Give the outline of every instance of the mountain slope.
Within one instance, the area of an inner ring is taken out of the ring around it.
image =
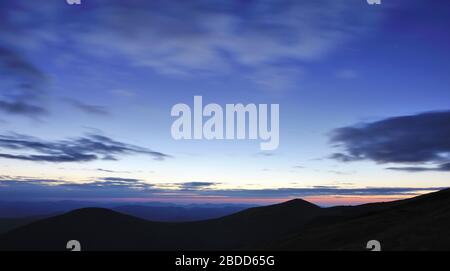
[[[0,234],[6,233],[7,232],[11,230],[31,223],[45,218],[46,218],[51,216],[34,216],[32,217],[11,218],[0,218]]]
[[[369,204],[351,207],[322,208],[302,200],[294,200],[271,206],[251,208],[235,214],[213,220],[179,223],[151,222],[105,209],[91,208],[77,210],[58,216],[42,220],[22,227],[0,236],[0,250],[64,250],[68,240],[74,239],[81,242],[83,250],[184,250],[255,249],[306,250],[365,250],[366,242],[373,239],[381,241],[383,250],[400,249],[450,249],[450,191],[449,189],[407,200],[385,203]]]
[[[343,221],[309,227],[302,232],[271,244],[265,249],[298,250],[362,250],[368,241],[374,239],[380,241],[384,250],[450,250],[450,189],[441,191],[401,201],[393,202],[390,207],[381,211],[365,214]]]
[[[151,222],[105,209],[95,208],[80,209],[63,215],[39,221],[14,230],[0,237],[0,249],[15,250],[64,250],[66,242],[73,239],[80,241],[84,249],[89,250],[152,250],[197,249],[236,249],[252,243],[264,242],[299,230],[322,210],[317,206],[302,200],[295,200],[286,203],[265,207],[256,207],[222,218],[204,221],[177,223]]]
[[[154,221],[175,222],[197,221],[222,217],[228,215],[241,211],[246,208],[239,206],[213,207],[191,207],[169,206],[162,207],[156,206],[130,205],[124,205],[122,206],[113,207],[112,210],[122,213],[145,219]]]

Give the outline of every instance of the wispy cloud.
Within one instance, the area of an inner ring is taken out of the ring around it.
[[[141,180],[137,179],[126,179],[113,177],[100,179],[81,183],[66,182],[61,180],[54,180],[34,178],[4,176],[0,176],[0,194],[3,200],[21,200],[25,199],[29,200],[38,199],[67,198],[65,199],[88,198],[97,199],[113,197],[111,198],[118,198],[135,197],[139,195],[145,195],[146,192],[152,191],[152,185]]]
[[[185,1],[129,1],[125,3],[119,0],[98,0],[82,13],[72,12],[63,5],[51,2],[42,5],[33,1],[21,1],[21,10],[14,10],[22,16],[20,23],[7,13],[0,22],[6,25],[12,30],[4,35],[5,41],[30,40],[35,47],[42,47],[48,44],[70,44],[73,50],[67,50],[91,56],[95,55],[101,57],[120,56],[129,61],[132,65],[149,68],[161,74],[176,75],[204,75],[227,74],[236,70],[264,88],[284,88],[293,86],[307,62],[323,58],[341,45],[373,28],[379,17],[372,9],[361,9],[359,3],[350,4],[343,0],[291,1],[286,0],[258,1],[205,1],[201,0]],[[69,20],[70,16],[76,16],[77,20]],[[47,18],[44,22],[38,18]],[[286,63],[290,65],[286,71]]]
[[[186,182],[178,185],[181,189],[186,190],[202,190],[206,188],[210,188],[218,184],[219,183],[211,182]]]
[[[121,171],[108,169],[98,168],[97,167],[96,171],[110,173],[130,173],[130,171]]]
[[[75,99],[73,99],[66,98],[63,100],[77,109],[85,113],[93,115],[106,116],[110,115],[110,113],[106,107],[98,105],[94,105],[85,103]]]
[[[0,153],[0,157],[10,159],[43,162],[52,162],[56,163],[63,162],[87,162],[101,159],[106,160],[117,160],[117,156],[140,154],[150,156],[157,160],[163,160],[171,156],[142,147],[117,141],[105,136],[96,134],[89,134],[83,137],[76,138],[57,141],[46,141],[34,137],[18,134],[13,134],[9,135],[0,135],[0,149],[9,150],[11,153]]]
[[[45,93],[43,88],[47,81],[44,73],[24,57],[18,53],[5,47],[0,47],[0,110],[8,114],[12,114],[25,116],[33,118],[39,117],[48,113],[48,111],[42,104],[42,100]]]
[[[415,172],[434,171],[450,171],[450,162],[448,163],[441,164],[437,166],[427,167],[422,167],[418,166],[414,167],[389,167],[386,169],[394,170],[411,172]]]

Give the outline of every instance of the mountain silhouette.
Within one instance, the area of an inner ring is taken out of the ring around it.
[[[450,250],[450,188],[441,191],[387,204],[389,208],[384,208],[359,215],[346,220],[333,223],[319,225],[307,229],[297,234],[271,244],[268,248],[272,249],[289,250],[359,250],[369,240],[377,240],[381,243],[384,250]]]
[[[0,218],[0,234],[7,232],[15,228],[32,223],[32,222],[46,218],[51,216],[46,216],[41,216],[24,217],[16,218]]]
[[[65,214],[45,219],[20,227],[0,236],[0,250],[66,250],[66,243],[70,240],[79,240],[83,250],[226,250],[235,249],[302,250],[364,250],[366,242],[373,239],[381,241],[383,249],[406,249],[410,250],[433,249],[450,249],[449,237],[450,233],[450,189],[442,191],[421,196],[412,199],[383,203],[368,204],[357,206],[348,206],[321,208],[304,200],[298,199],[275,205],[251,208],[228,216],[210,220],[180,223],[168,222],[153,222],[116,212],[108,209],[96,208],[85,208],[69,212]]]
[[[83,244],[83,248],[89,250],[160,250],[189,249],[231,249],[244,247],[249,244],[258,243],[296,231],[305,226],[322,208],[302,200],[295,200],[284,203],[265,207],[251,208],[235,214],[216,219],[202,221],[179,223],[152,222],[116,212],[108,209],[96,208],[86,208],[77,210],[58,216],[38,221],[14,230],[0,237],[0,249],[25,250],[58,250],[65,249],[65,245],[68,240],[78,240]]]
[[[153,221],[176,222],[196,221],[217,218],[232,214],[247,209],[242,206],[215,206],[209,207],[163,206],[126,205],[112,207],[111,209],[118,212]]]
[[[98,207],[110,209],[126,214],[153,221],[178,222],[212,219],[235,213],[254,206],[247,204],[201,204],[179,205],[168,203],[155,202],[141,203],[128,203],[125,205],[112,202],[102,202],[72,201],[67,200],[63,201],[31,202],[10,202],[0,201],[0,233],[4,232],[4,230],[11,229],[28,221],[29,222],[35,221],[41,218],[54,216],[78,209],[89,207]]]

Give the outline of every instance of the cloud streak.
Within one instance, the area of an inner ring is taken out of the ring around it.
[[[152,184],[140,179],[109,177],[102,178],[87,182],[79,183],[71,183],[59,180],[54,180],[5,176],[0,176],[0,194],[4,200],[10,199],[10,200],[27,198],[31,199],[54,198],[88,198],[93,199],[110,198],[122,199],[137,198],[151,200],[152,198],[165,197],[177,199],[184,198],[208,197],[223,198],[263,198],[267,199],[294,198],[317,196],[381,196],[416,195],[422,192],[432,191],[444,189],[446,187],[377,187],[355,188],[343,188],[336,186],[321,186],[304,188],[290,187],[271,189],[224,189],[212,187],[218,183],[208,182],[191,182],[179,183],[175,186],[172,184],[167,185],[161,184]]]
[[[431,167],[388,167],[387,169],[400,171],[415,172],[435,171],[441,171],[445,172],[450,171],[450,163],[445,163],[437,166]]]
[[[0,78],[2,79],[0,85],[0,111],[9,114],[20,115],[34,118],[42,116],[48,113],[47,109],[40,103],[45,95],[43,88],[47,82],[45,74],[21,55],[5,47],[0,47]]]
[[[110,113],[106,107],[97,105],[87,104],[77,100],[73,99],[67,99],[69,98],[65,99],[64,100],[75,108],[83,112],[91,115],[106,116],[110,115]]]
[[[219,183],[211,182],[186,182],[178,185],[183,190],[200,190],[212,188],[213,186],[218,184]]]
[[[138,179],[126,179],[113,177],[109,178],[103,178],[91,181],[80,183],[67,182],[60,180],[54,180],[34,178],[4,176],[0,176],[0,194],[3,200],[13,200],[54,199],[67,199],[88,198],[92,199],[113,198],[119,198],[134,197],[138,195],[142,195],[152,190],[152,185]]]
[[[105,57],[118,56],[128,60],[131,65],[150,68],[159,73],[172,75],[227,74],[235,70],[261,86],[267,88],[282,88],[292,86],[290,82],[295,81],[299,73],[303,71],[304,63],[322,58],[334,51],[339,46],[373,28],[380,16],[374,11],[356,2],[351,4],[343,0],[292,1],[288,0],[250,1],[206,1],[202,0],[182,1],[141,1],[97,0],[94,4],[86,3],[89,7],[83,10],[82,14],[76,13],[59,3],[50,2],[43,6],[32,1],[21,1],[21,10],[16,10],[15,6],[8,7],[23,16],[20,23],[6,13],[1,22],[12,30],[5,34],[5,40],[30,39],[35,46],[42,47],[48,44],[71,44],[73,48],[67,51],[79,52],[80,55]],[[293,63],[287,71],[285,66],[286,62]],[[70,20],[71,16],[77,16],[77,20]],[[44,23],[38,18],[47,18]]]
[[[170,157],[169,155],[130,144],[117,141],[103,135],[91,134],[79,138],[56,141],[46,141],[37,138],[19,134],[13,134],[11,135],[0,135],[0,150],[9,150],[11,153],[0,153],[1,158],[11,159],[40,162],[51,162],[55,163],[66,162],[86,162],[98,160],[117,160],[119,156],[140,154],[150,156],[157,160],[163,160]]]

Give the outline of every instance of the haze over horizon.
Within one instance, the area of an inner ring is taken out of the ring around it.
[[[81,5],[68,5],[62,0],[37,1],[4,0],[0,8],[0,201],[43,201],[74,200],[128,202],[159,201],[181,203],[246,203],[267,204],[302,198],[322,206],[354,204],[400,199],[449,187],[450,157],[450,77],[450,51],[449,6],[446,1],[405,0],[383,1],[381,5],[368,5],[365,0],[265,1],[137,1],[97,0],[83,1]],[[259,140],[173,140],[170,129],[174,119],[170,114],[172,106],[179,103],[192,105],[196,95],[202,96],[204,103],[231,104],[280,104],[280,138],[278,150],[260,151]]]

